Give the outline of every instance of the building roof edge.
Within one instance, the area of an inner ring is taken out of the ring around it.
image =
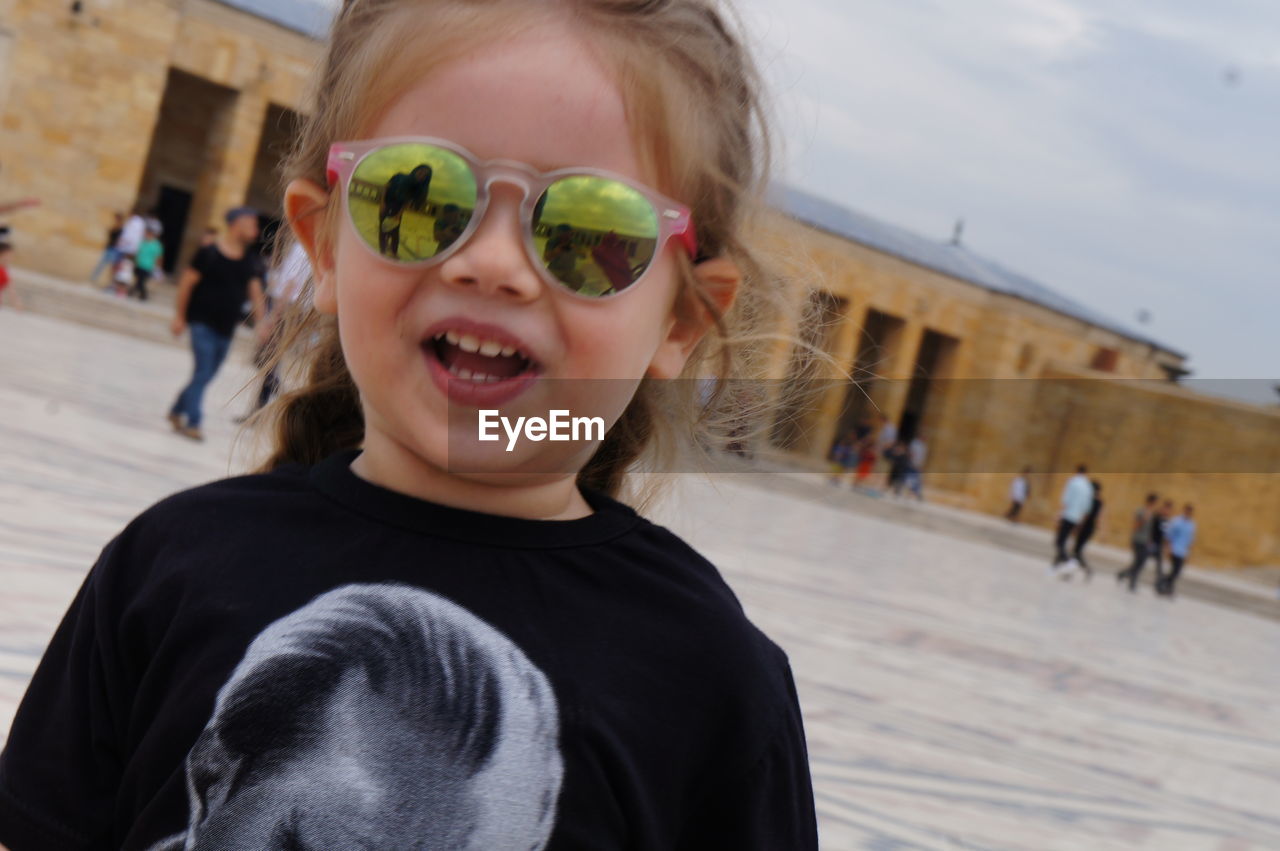
[[[212,0],[215,2],[256,17],[317,40],[325,39],[335,12],[333,8],[315,0]]]
[[[776,183],[769,192],[771,204],[787,216],[807,225],[937,273],[973,284],[987,290],[1034,304],[1185,360],[1189,357],[1179,350],[1127,327],[1121,323],[1065,296],[1037,281],[972,252],[964,246],[933,241],[899,226],[884,222],[791,186]]]

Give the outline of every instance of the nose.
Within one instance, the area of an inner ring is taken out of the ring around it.
[[[489,201],[475,232],[441,267],[441,277],[450,285],[516,301],[532,301],[542,293],[542,280],[531,266],[525,247],[525,237],[521,222],[520,209],[525,193],[515,186],[496,184],[491,188]]]

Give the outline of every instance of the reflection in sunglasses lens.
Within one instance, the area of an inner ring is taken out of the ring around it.
[[[355,230],[370,247],[386,257],[406,262],[429,259],[444,251],[458,239],[468,224],[476,205],[477,189],[475,177],[466,161],[452,151],[421,143],[402,143],[382,147],[365,156],[356,168],[349,186],[348,207]]]
[[[550,186],[538,200],[533,221],[535,247],[552,275],[572,290],[583,295],[599,296],[617,293],[632,285],[648,267],[654,256],[659,230],[656,210],[644,196],[627,184],[601,177],[581,175],[562,178]]]

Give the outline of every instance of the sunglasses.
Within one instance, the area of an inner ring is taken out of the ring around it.
[[[336,143],[330,147],[327,172],[329,188],[341,187],[349,222],[366,247],[390,263],[407,267],[426,267],[442,262],[464,245],[482,221],[494,183],[508,183],[524,190],[520,211],[525,247],[532,264],[546,281],[581,297],[600,298],[616,295],[636,285],[652,267],[669,239],[675,237],[692,259],[698,256],[690,210],[644,185],[612,173],[590,168],[569,168],[543,173],[521,163],[505,160],[481,161],[462,147],[441,139],[401,137]]]

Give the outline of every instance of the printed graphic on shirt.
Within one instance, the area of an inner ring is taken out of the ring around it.
[[[544,848],[552,831],[563,773],[557,704],[547,678],[511,640],[458,605],[418,588],[386,584],[344,586],[322,595],[261,631],[217,696],[213,715],[192,749],[186,763],[189,816],[188,830],[154,845],[150,851],[256,851],[324,849],[417,849],[421,851],[534,851]]]

